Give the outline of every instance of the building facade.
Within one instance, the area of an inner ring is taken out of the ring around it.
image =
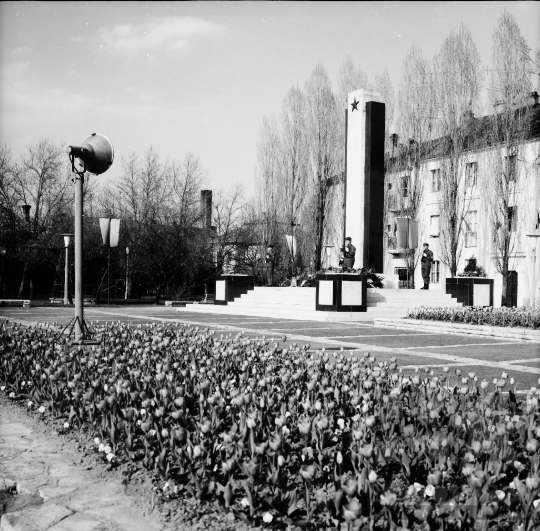
[[[423,285],[418,261],[419,251],[413,258],[397,247],[396,217],[410,217],[418,220],[418,250],[425,241],[434,253],[430,289],[445,290],[445,279],[452,276],[450,255],[454,256],[458,277],[467,268],[477,268],[489,278],[494,278],[494,306],[500,306],[503,284],[500,267],[502,248],[509,255],[508,270],[507,305],[540,307],[540,156],[539,106],[537,102],[528,113],[529,126],[526,133],[518,142],[507,143],[486,140],[485,131],[493,117],[472,119],[470,128],[476,138],[459,153],[452,153],[448,140],[438,139],[425,146],[417,164],[408,163],[410,148],[402,149],[402,155],[388,156],[385,179],[386,206],[385,235],[386,254],[383,274],[400,276],[400,287],[407,287],[407,260],[414,262],[414,285],[417,289]],[[449,223],[454,227],[453,232],[457,237],[449,238]],[[449,175],[454,188],[449,190]],[[409,281],[412,270],[409,266]]]

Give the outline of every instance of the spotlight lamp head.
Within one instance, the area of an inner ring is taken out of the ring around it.
[[[82,141],[81,145],[69,146],[68,150],[73,172],[82,175],[87,171],[95,175],[99,175],[107,171],[112,164],[114,159],[114,148],[108,138],[100,134],[93,133],[87,137]]]

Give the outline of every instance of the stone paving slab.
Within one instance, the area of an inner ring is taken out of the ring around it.
[[[0,520],[0,531],[160,531],[163,527],[156,516],[144,515],[133,499],[125,493],[125,488],[117,478],[110,477],[104,480],[97,469],[87,470],[73,463],[79,458],[76,453],[61,448],[58,441],[32,429],[30,422],[22,417],[14,406],[2,403],[0,414],[0,484],[16,485],[18,494],[40,496],[44,503],[35,507],[28,507],[4,514]]]

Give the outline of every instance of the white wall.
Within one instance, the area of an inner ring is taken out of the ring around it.
[[[540,140],[524,144],[517,168],[521,190],[517,190],[514,201],[518,208],[518,242],[510,262],[510,269],[518,272],[518,306],[535,301],[540,307],[540,238],[527,238],[527,234],[540,234],[540,229],[534,229],[533,220],[540,209],[540,168],[539,164]],[[485,187],[489,186],[490,160],[491,150],[482,150],[468,154],[468,161],[476,161],[478,165],[478,175],[477,186],[469,191],[468,199],[469,203],[468,210],[477,210],[477,245],[473,247],[465,247],[464,237],[458,269],[458,273],[463,271],[469,258],[475,256],[478,265],[484,268],[488,277],[494,279],[494,306],[500,306],[502,289],[502,277],[496,270],[491,240],[492,229],[487,212],[486,191]],[[427,180],[422,205],[419,211],[419,246],[420,250],[423,243],[428,242],[436,260],[440,260],[439,238],[429,237],[430,217],[439,212],[440,193],[431,192],[431,170],[440,167],[440,160],[428,160],[424,164],[420,174]],[[395,258],[386,252],[385,263],[385,273],[393,274],[395,267],[405,266],[404,260]],[[441,280],[439,284],[431,284],[430,289],[445,289],[444,279],[450,276],[449,268],[440,261]],[[419,263],[415,272],[416,289],[423,287]],[[385,176],[387,182],[407,174],[405,171]],[[388,222],[393,224],[393,217],[390,212]]]

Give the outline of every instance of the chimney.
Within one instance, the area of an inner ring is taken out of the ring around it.
[[[212,223],[212,190],[201,190],[201,205],[202,227],[205,228],[210,228]]]

